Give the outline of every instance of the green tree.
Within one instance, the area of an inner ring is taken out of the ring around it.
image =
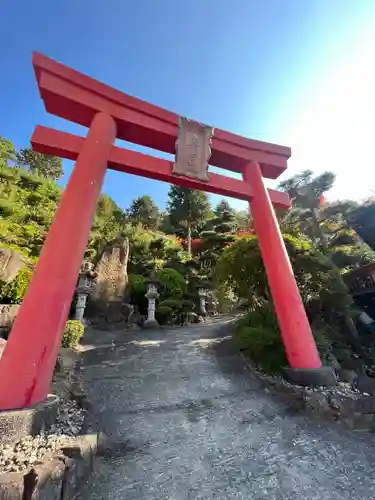
[[[334,174],[327,172],[314,177],[311,171],[307,170],[280,183],[279,188],[285,190],[291,197],[293,201],[293,209],[280,215],[281,228],[283,232],[296,235],[301,234],[308,237],[314,246],[326,254],[339,269],[346,270],[360,266],[374,260],[375,255],[358,237],[349,226],[347,220],[357,208],[358,204],[349,200],[330,203],[322,203],[325,193],[332,188],[335,178]]]
[[[202,280],[212,282],[216,264],[220,256],[223,249],[234,241],[237,227],[235,212],[226,200],[222,200],[217,206],[214,211],[216,217],[208,221],[206,225],[209,229],[202,231],[200,235],[200,249],[198,258],[201,268]]]
[[[16,153],[15,148],[12,142],[9,140],[5,138],[0,136],[0,167],[7,166],[8,166],[9,162],[14,162],[16,157]]]
[[[348,223],[370,247],[374,252],[375,250],[375,204],[375,199],[373,198],[356,207],[347,215]]]
[[[91,230],[88,248],[87,249],[86,256],[92,258],[99,254],[105,245],[115,240],[117,236],[127,236],[126,232],[129,225],[127,221],[127,217],[124,211],[120,209],[113,199],[107,195],[101,193],[98,203]]]
[[[151,197],[145,194],[144,196],[136,198],[132,203],[128,211],[128,215],[131,222],[137,224],[141,224],[146,228],[153,229],[157,229],[160,219],[160,212],[158,207]]]
[[[34,174],[38,174],[43,177],[55,180],[57,180],[63,176],[62,160],[60,158],[36,152],[29,148],[23,148],[16,155],[16,166],[29,169]]]
[[[308,239],[301,237],[297,238],[289,235],[284,235],[284,239],[292,265],[301,296],[311,321],[323,321],[331,326],[338,325],[349,341],[356,349],[360,349],[358,342],[356,330],[351,320],[351,310],[352,300],[338,270],[327,256],[315,249]],[[248,299],[250,307],[258,307],[271,302],[271,296],[256,236],[249,236],[238,240],[232,245],[224,250],[216,266],[216,279],[221,285],[233,289],[237,296]]]
[[[169,198],[168,207],[171,223],[179,226],[183,228],[187,242],[188,254],[191,255],[191,247],[192,231],[198,229],[207,218],[211,210],[211,206],[207,194],[203,192],[173,185],[170,188],[168,196]]]

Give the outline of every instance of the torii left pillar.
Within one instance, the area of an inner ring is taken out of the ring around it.
[[[89,236],[91,226],[107,167],[109,153],[116,136],[116,123],[112,117],[101,112],[94,117],[59,207],[47,237],[26,296],[15,322],[0,364],[0,409],[9,409],[22,408],[43,401],[48,392],[63,332],[71,304],[71,300]]]

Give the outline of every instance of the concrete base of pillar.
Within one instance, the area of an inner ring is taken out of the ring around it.
[[[154,328],[158,328],[159,326],[159,324],[157,320],[155,319],[147,319],[143,324],[143,328],[149,329]]]
[[[59,397],[54,395],[48,395],[46,400],[38,404],[21,409],[7,410],[0,411],[0,443],[7,444],[13,443],[27,436],[35,436],[41,432],[49,429],[55,423],[57,415],[59,401]]]
[[[290,382],[298,385],[305,386],[333,386],[337,385],[337,377],[335,372],[333,368],[328,366],[322,366],[321,368],[313,369],[291,368],[284,368],[283,372],[286,379]]]

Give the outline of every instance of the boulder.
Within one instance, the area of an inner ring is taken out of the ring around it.
[[[15,279],[18,273],[24,265],[24,263],[21,256],[15,251],[5,247],[0,247],[0,281],[7,283],[11,282]]]
[[[343,369],[338,370],[338,374],[340,382],[345,382],[351,384],[353,387],[357,381],[358,375],[354,370]]]
[[[21,306],[16,304],[0,304],[0,331],[3,329],[10,329],[12,326]]]
[[[97,305],[104,305],[110,302],[122,302],[124,297],[128,282],[127,266],[129,255],[129,242],[127,238],[117,238],[115,242],[105,248],[95,268],[96,279],[94,287],[90,297]]]

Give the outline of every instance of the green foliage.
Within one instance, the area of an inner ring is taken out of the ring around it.
[[[339,273],[333,266],[329,259],[312,247],[311,243],[302,238],[296,238],[289,235],[284,235],[284,239],[303,301],[309,313],[329,317],[333,312],[349,308],[351,301],[344,283]],[[256,236],[248,236],[237,240],[233,245],[224,250],[218,262],[216,269],[216,278],[221,285],[231,287],[236,295],[241,298],[246,298],[249,302],[251,308],[271,301],[269,287]]]
[[[238,298],[230,286],[223,285],[219,285],[215,291],[215,296],[217,300],[218,304],[218,311],[221,313],[229,313],[234,309],[238,302]]]
[[[281,371],[283,367],[288,365],[277,320],[271,303],[266,303],[251,310],[238,323],[235,337],[239,347],[255,364],[258,368],[267,373],[273,374]],[[324,323],[321,323],[313,328],[313,333],[317,347],[322,358],[326,356],[330,348],[330,343]]]
[[[170,222],[174,227],[184,228],[184,236],[188,243],[188,253],[191,254],[191,243],[192,231],[197,229],[208,217],[211,210],[211,206],[208,198],[207,193],[174,185],[171,185],[168,196],[169,198],[168,207]]]
[[[60,195],[60,188],[52,181],[44,179],[27,171],[10,167],[0,167],[0,201],[0,240],[7,245],[23,249],[26,254],[33,256],[38,256],[50,224],[55,213]]]
[[[62,159],[56,157],[35,152],[28,148],[20,150],[16,155],[16,166],[29,169],[31,173],[40,175],[45,178],[56,180],[63,176]]]
[[[374,236],[375,216],[375,202],[373,198],[362,205],[357,207],[348,214],[347,219],[349,224],[370,247],[375,252],[375,240]]]
[[[20,304],[22,301],[26,293],[32,275],[32,271],[27,267],[23,267],[19,272],[15,279],[9,283],[4,283],[0,282],[0,303],[7,304]]]
[[[256,308],[248,313],[239,323],[236,332],[236,338],[239,348],[255,363],[258,368],[267,373],[275,373],[280,372],[283,367],[287,366],[287,361],[285,355],[285,351],[282,343],[277,321],[271,306],[269,304],[265,304],[261,307]]]
[[[5,138],[0,136],[0,167],[4,167],[9,165],[9,162],[11,162],[15,161],[16,155],[15,147],[11,141]]]
[[[174,269],[168,268],[165,268],[158,270],[156,274],[157,278],[161,283],[161,295],[162,299],[167,299],[171,298],[176,299],[182,299],[182,298],[186,292],[186,283],[184,278],[179,272]]]
[[[98,203],[90,235],[86,256],[93,259],[99,255],[106,245],[114,241],[119,236],[127,236],[127,232],[131,226],[127,224],[126,215],[113,200],[112,198],[104,194],[100,194]]]
[[[147,312],[147,308],[148,302],[145,296],[147,289],[147,278],[141,275],[131,274],[129,276],[130,298],[130,302],[135,305],[137,305],[141,314],[145,314]]]
[[[171,323],[176,324],[178,323],[183,324],[186,320],[189,313],[192,313],[195,307],[194,301],[190,300],[166,299],[168,300],[163,300],[157,305],[156,311],[161,316],[164,314],[165,316],[161,318],[161,324]],[[159,322],[158,316],[156,316],[158,320]],[[167,323],[163,323],[164,320]]]
[[[173,319],[173,309],[170,307],[166,305],[158,305],[156,308],[155,313],[155,317],[158,322],[160,325],[164,325],[171,324]]]
[[[301,234],[308,238],[315,247],[324,252],[339,269],[346,270],[353,269],[375,259],[375,253],[368,248],[349,227],[348,221],[356,227],[354,214],[360,212],[362,208],[352,201],[340,201],[333,203],[321,203],[321,199],[325,192],[329,191],[333,185],[335,177],[330,171],[314,177],[312,171],[307,170],[282,182],[278,187],[288,192],[293,201],[293,210],[279,214],[280,225],[283,232],[292,234],[297,236]],[[370,233],[374,233],[371,228]]]
[[[83,335],[85,327],[80,321],[76,320],[69,320],[66,324],[63,335],[61,345],[65,348],[70,348],[76,346],[79,342]]]
[[[128,266],[129,272],[135,274],[149,275],[152,269],[156,267],[158,269],[162,267],[167,260],[174,258],[179,261],[185,259],[186,253],[175,236],[168,236],[158,231],[145,230],[142,226],[135,226],[130,228],[126,235],[128,236],[130,244],[130,256]]]
[[[147,195],[134,199],[128,211],[128,215],[130,220],[133,224],[141,224],[145,228],[152,229],[156,229],[159,223],[160,219],[160,214],[158,206],[155,203],[150,196]]]

